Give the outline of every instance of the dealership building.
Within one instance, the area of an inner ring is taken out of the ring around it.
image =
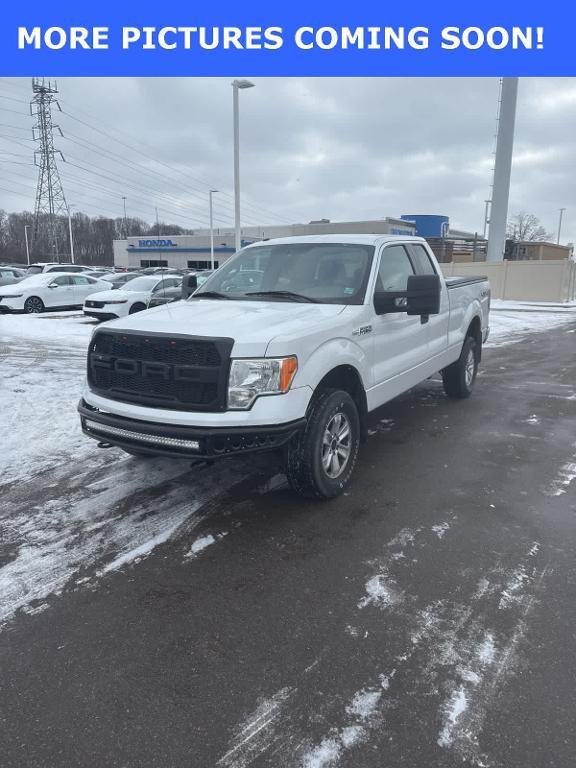
[[[114,266],[126,268],[160,267],[164,266],[182,269],[210,269],[210,231],[205,229],[200,229],[187,235],[130,237],[124,240],[115,240],[113,244],[114,252]],[[243,246],[266,239],[305,235],[344,234],[385,234],[412,235],[416,234],[416,224],[412,221],[401,218],[386,217],[382,219],[362,221],[332,222],[325,219],[302,224],[243,227],[241,233]],[[230,228],[214,228],[214,254],[215,266],[221,266],[235,251],[234,245],[235,239],[234,230]]]

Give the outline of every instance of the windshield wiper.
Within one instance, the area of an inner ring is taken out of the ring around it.
[[[263,297],[266,296],[289,299],[301,302],[319,303],[318,300],[301,294],[289,291],[275,290],[277,291],[263,291],[249,292],[244,295],[249,296],[259,296]]]
[[[197,293],[190,296],[189,298],[203,298],[201,297],[207,298],[226,299],[230,299],[231,297],[230,295],[222,293],[215,291],[204,291],[206,292]]]

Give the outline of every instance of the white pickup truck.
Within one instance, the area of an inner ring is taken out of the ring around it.
[[[361,441],[367,436],[367,414],[439,371],[448,397],[465,398],[471,394],[488,329],[490,290],[487,278],[444,278],[425,239],[383,235],[331,235],[296,237],[258,242],[239,251],[187,299],[106,323],[95,330],[89,346],[87,383],[79,408],[83,432],[105,447],[116,445],[131,454],[213,459],[255,451],[282,450],[290,486],[303,496],[326,499],[340,494],[352,477]]]

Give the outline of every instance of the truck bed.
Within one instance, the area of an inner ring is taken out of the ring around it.
[[[484,276],[476,276],[462,277],[455,276],[451,277],[445,277],[446,284],[448,289],[462,286],[486,281],[488,278]]]

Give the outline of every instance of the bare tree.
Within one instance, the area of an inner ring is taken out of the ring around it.
[[[507,229],[507,237],[515,241],[549,241],[553,239],[553,235],[547,231],[541,224],[539,219],[533,214],[526,213],[524,210],[513,215],[508,222]]]
[[[72,225],[74,240],[75,258],[78,263],[86,265],[96,264],[101,265],[113,263],[113,240],[123,238],[124,218],[91,217],[78,211],[72,215]],[[0,209],[0,262],[26,263],[25,226],[29,226],[31,232],[34,219],[32,212],[10,213]],[[155,235],[158,231],[157,226],[136,218],[129,218],[126,222],[128,235],[132,236]],[[50,253],[47,238],[41,234],[37,239],[32,257],[35,260],[51,260],[55,257]],[[61,253],[66,261],[69,251],[68,218],[61,216],[56,219],[63,249]],[[166,235],[188,234],[190,230],[185,230],[178,226],[168,223],[160,223],[160,231]]]

